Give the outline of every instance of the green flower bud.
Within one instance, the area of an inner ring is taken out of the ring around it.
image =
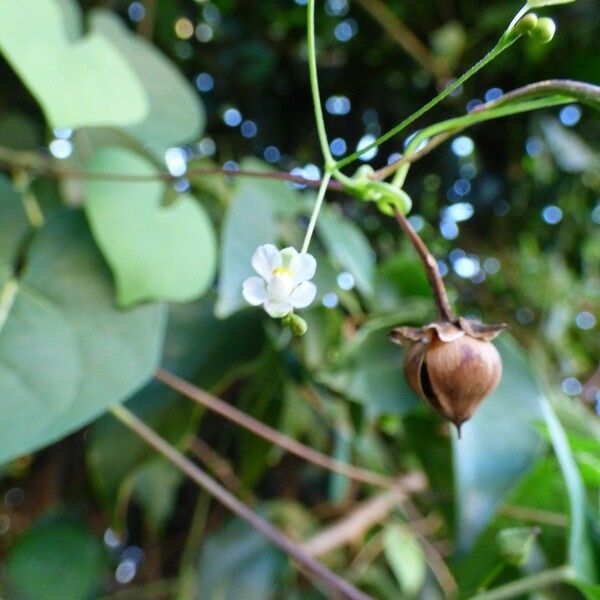
[[[292,312],[282,319],[282,324],[283,324],[290,328],[290,329],[295,336],[301,336],[305,334],[308,328],[306,321],[301,317],[297,315]]]
[[[534,13],[529,13],[518,21],[513,30],[517,34],[529,34],[535,29],[538,24],[538,16]]]
[[[536,26],[530,33],[532,38],[540,43],[546,43],[550,42],[553,38],[556,31],[556,25],[552,19],[547,17],[538,18],[538,22]]]
[[[514,566],[520,566],[524,564],[530,556],[535,538],[539,535],[540,531],[538,527],[532,528],[507,528],[500,531],[497,536],[497,542],[500,555],[507,564]]]

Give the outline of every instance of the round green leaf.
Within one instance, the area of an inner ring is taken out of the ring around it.
[[[125,306],[149,300],[187,301],[198,297],[208,289],[214,277],[216,265],[216,239],[209,217],[196,199],[187,194],[181,194],[168,206],[162,205],[166,187],[160,180],[135,182],[125,181],[97,180],[87,182],[85,209],[95,238],[115,276],[119,304]],[[90,171],[151,176],[158,173],[151,163],[130,151],[120,148],[106,148],[97,153],[89,166]]]
[[[74,212],[61,211],[36,235],[26,256],[26,266],[21,278],[6,280],[0,291],[0,398],[0,409],[3,415],[0,425],[0,462],[4,462],[56,440],[97,417],[110,405],[125,399],[150,378],[159,361],[164,327],[164,306],[150,305],[126,311],[119,310],[114,306],[112,285],[106,267],[93,242],[82,217]]]
[[[143,120],[148,113],[148,103],[146,95],[133,70],[106,38],[97,33],[92,33],[76,40],[69,39],[63,10],[55,0],[19,0],[19,2],[0,2],[0,49],[10,64],[40,103],[50,124],[55,127],[75,127],[109,125],[131,125]]]
[[[128,128],[129,132],[143,142],[145,148],[161,156],[168,147],[198,139],[205,125],[205,113],[197,92],[173,63],[157,50],[156,46],[129,31],[121,20],[111,11],[98,9],[91,13],[90,22],[92,30],[106,36],[121,53],[135,71],[146,92],[150,105],[149,113],[142,123]]]

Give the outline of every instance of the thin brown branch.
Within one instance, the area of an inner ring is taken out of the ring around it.
[[[444,283],[440,274],[437,262],[423,241],[411,225],[406,217],[400,211],[396,210],[395,215],[397,221],[402,229],[407,235],[418,253],[423,263],[427,277],[431,285],[440,320],[451,321],[455,318],[449,303]]]
[[[102,180],[128,182],[161,181],[173,182],[182,178],[176,177],[167,172],[144,175],[97,172],[91,172],[56,165],[53,160],[37,153],[16,151],[5,147],[0,147],[0,170],[11,172],[15,170],[22,170],[32,173],[54,177],[59,179],[92,180]],[[321,180],[309,179],[282,171],[241,170],[216,167],[199,167],[188,169],[185,174],[186,178],[214,175],[220,175],[224,177],[246,177],[272,179],[289,182],[316,188],[320,186]],[[343,187],[338,181],[330,181],[328,189],[334,191],[343,191]]]
[[[585,401],[591,403],[595,403],[597,397],[600,392],[600,365],[589,379],[583,384],[582,389],[582,394]]]
[[[432,151],[451,137],[462,130],[464,128],[460,128],[437,135],[427,142],[425,146],[419,150],[411,154],[402,156],[397,160],[390,164],[378,170],[371,174],[371,179],[382,180],[386,179],[399,169],[405,164],[411,164],[417,161]]]
[[[216,413],[295,455],[309,462],[357,481],[384,488],[396,488],[398,484],[395,480],[387,476],[365,469],[337,461],[324,454],[289,437],[257,420],[220,399],[163,369],[158,369],[155,373],[155,378],[176,391]],[[423,485],[422,478],[418,482],[411,478],[406,478],[407,485],[417,486],[421,490]]]
[[[228,461],[219,455],[199,437],[194,437],[189,446],[189,451],[195,455],[229,490],[238,492],[242,486],[240,481]]]
[[[415,525],[422,523],[424,519],[420,513],[404,494],[397,490],[391,490],[379,494],[367,500],[347,515],[319,532],[303,543],[302,548],[313,557],[320,557],[344,545],[350,544],[362,538],[367,531],[374,526],[382,523],[395,508],[399,508],[406,516],[408,520],[407,524],[423,549],[426,561],[432,573],[438,582],[445,598],[454,598],[458,590],[457,584],[443,558],[437,549]]]
[[[399,495],[398,490],[392,490],[378,494],[367,500],[352,511],[331,525],[321,530],[301,545],[304,551],[316,558],[324,555],[340,547],[354,542],[362,537],[369,529],[385,520],[393,509],[398,505]]]
[[[144,17],[138,24],[137,31],[139,35],[149,40],[153,39],[156,17],[156,0],[143,0],[144,13]]]
[[[360,5],[378,22],[387,34],[395,41],[426,70],[434,76],[440,85],[444,85],[451,77],[445,61],[432,53],[429,49],[400,19],[382,0],[357,0]]]
[[[172,446],[136,416],[122,405],[115,405],[110,408],[111,413],[122,423],[156,450],[203,489],[229,509],[237,516],[244,520],[282,550],[290,556],[309,573],[324,582],[334,595],[338,595],[348,600],[374,600],[369,596],[362,592],[310,556],[296,543],[234,496],[191,461]]]

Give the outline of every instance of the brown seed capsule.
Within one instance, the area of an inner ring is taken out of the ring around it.
[[[453,322],[445,321],[433,323],[421,328],[397,327],[390,333],[392,340],[407,346],[404,365],[405,374],[408,382],[415,392],[429,403],[440,414],[455,424],[460,434],[460,426],[472,416],[481,401],[495,389],[501,377],[502,365],[499,353],[491,342],[507,325],[485,325],[460,317]]]

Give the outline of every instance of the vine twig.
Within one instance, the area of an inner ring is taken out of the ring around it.
[[[407,235],[418,253],[423,263],[427,277],[431,285],[440,320],[449,321],[453,321],[455,317],[449,303],[445,286],[439,271],[438,265],[436,260],[420,237],[411,225],[407,218],[399,211],[395,209],[395,216],[397,221],[402,229]]]
[[[0,146],[0,170],[9,171],[20,169],[30,172],[48,175],[61,179],[106,180],[127,182],[158,181],[174,182],[182,178],[163,172],[146,175],[119,173],[91,172],[83,170],[58,166],[50,159],[37,153],[17,151],[12,149]],[[311,179],[281,171],[240,170],[217,167],[199,167],[188,169],[183,177],[190,178],[197,176],[220,175],[234,177],[249,177],[279,180],[317,188],[321,185],[322,179]],[[343,187],[338,181],[329,181],[328,190],[342,191]]]
[[[296,543],[238,499],[172,446],[136,416],[122,405],[113,405],[109,410],[120,422],[131,430],[161,454],[181,471],[240,518],[244,520],[282,550],[290,556],[309,573],[316,577],[326,584],[332,591],[348,600],[373,600],[372,597],[362,592],[310,556]]]
[[[396,489],[400,486],[398,481],[384,475],[365,469],[337,461],[324,454],[289,437],[257,420],[218,398],[163,369],[158,369],[155,373],[155,378],[185,396],[263,438],[295,455],[321,467],[360,482],[380,487]],[[412,482],[413,487],[417,486],[422,489],[422,481]]]

